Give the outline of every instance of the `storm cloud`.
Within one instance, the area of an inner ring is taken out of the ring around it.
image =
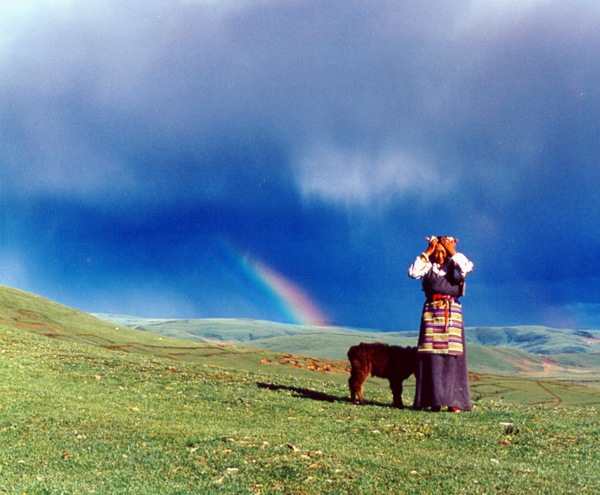
[[[222,254],[223,241],[243,254],[261,259],[303,289],[337,324],[386,329],[415,329],[422,297],[417,283],[406,278],[406,268],[425,247],[425,235],[446,233],[459,237],[459,247],[476,263],[465,301],[466,325],[544,324],[551,326],[598,327],[600,315],[594,294],[600,285],[600,274],[595,265],[600,228],[598,216],[600,81],[600,8],[595,2],[523,1],[392,2],[254,1],[101,1],[84,6],[79,1],[6,1],[0,8],[0,147],[2,227],[0,275],[5,283],[46,296],[86,311],[138,314],[142,316],[283,318],[247,286]]]

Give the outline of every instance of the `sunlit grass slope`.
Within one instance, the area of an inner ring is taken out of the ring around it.
[[[316,371],[326,373],[327,378],[344,385],[348,375],[348,365],[345,354],[348,347],[362,341],[382,340],[405,345],[414,344],[406,332],[384,334],[343,328],[304,327],[251,320],[201,320],[202,325],[208,325],[213,337],[221,336],[219,341],[237,342],[238,346],[221,343],[208,343],[172,338],[146,331],[139,331],[123,326],[123,321],[110,323],[32,294],[0,286],[0,325],[3,321],[10,327],[40,334],[47,338],[83,343],[108,349],[168,358],[174,361],[216,365],[251,371],[272,368],[283,376],[309,376]],[[598,383],[597,367],[584,367],[574,364],[571,368],[555,364],[546,357],[533,355],[512,349],[471,344],[469,348],[470,369],[478,380],[472,384],[474,396],[496,398],[532,403],[565,404],[598,404],[598,389],[571,387],[570,393],[560,397],[544,384],[554,377],[584,383]],[[167,326],[196,328],[199,320],[159,320],[159,327],[168,322]],[[366,386],[387,390],[387,383],[382,380],[371,379]],[[516,378],[508,382],[497,375]],[[407,384],[408,392],[415,383],[412,379]],[[521,380],[531,376],[536,380]]]
[[[280,355],[269,352],[259,352],[253,349],[213,344],[205,344],[167,337],[114,324],[35,295],[15,289],[0,286],[0,324],[8,327],[38,334],[50,339],[80,343],[111,350],[118,350],[145,355],[169,358],[176,361],[211,363],[251,369],[260,367],[265,359],[274,362],[280,362]]]
[[[429,413],[388,408],[391,398],[386,386],[368,389],[369,406],[353,406],[347,400],[346,382],[327,372],[303,369],[295,376],[293,366],[267,365],[258,370],[213,363],[210,354],[192,363],[148,353],[161,337],[126,331],[120,334],[77,313],[74,320],[90,326],[64,341],[65,308],[47,307],[46,324],[62,337],[48,338],[48,328],[39,334],[14,322],[0,321],[0,493],[15,495],[51,495],[100,494],[104,495],[289,494],[388,494],[411,493],[446,494],[516,493],[526,495],[567,493],[588,494],[598,493],[598,413],[596,407],[569,407],[529,406],[498,399],[476,398],[471,414]],[[498,385],[507,396],[520,387],[513,378],[476,377],[474,394],[484,382],[489,396],[498,396]],[[105,345],[105,341],[131,343],[136,337],[149,339],[136,344],[136,353]],[[33,311],[43,310],[45,302],[32,300]],[[563,386],[547,381],[546,387]],[[30,312],[28,326],[35,322]],[[236,355],[228,364],[238,364]]]

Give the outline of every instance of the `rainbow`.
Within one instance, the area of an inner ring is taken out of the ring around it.
[[[275,305],[284,320],[289,323],[312,326],[327,326],[329,320],[325,314],[299,286],[258,259],[253,259],[246,255],[242,255],[228,243],[221,243],[243,273],[246,279],[250,281],[252,286],[267,296],[271,304]]]

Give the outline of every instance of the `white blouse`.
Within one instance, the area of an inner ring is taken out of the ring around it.
[[[448,262],[450,259],[454,262],[455,278],[463,278],[474,269],[474,265],[464,254],[457,252],[442,265],[428,261],[424,261],[419,255],[408,269],[408,276],[415,279],[421,279],[432,270],[437,275],[442,276],[446,275],[449,264]]]

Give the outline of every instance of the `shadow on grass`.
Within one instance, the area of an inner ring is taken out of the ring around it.
[[[346,402],[352,404],[350,398],[346,396],[342,397],[329,394],[305,388],[262,382],[257,382],[257,387],[272,390],[284,390],[293,392],[295,397],[333,403],[334,402]],[[393,407],[391,404],[365,400],[363,405],[371,405],[383,407]]]

